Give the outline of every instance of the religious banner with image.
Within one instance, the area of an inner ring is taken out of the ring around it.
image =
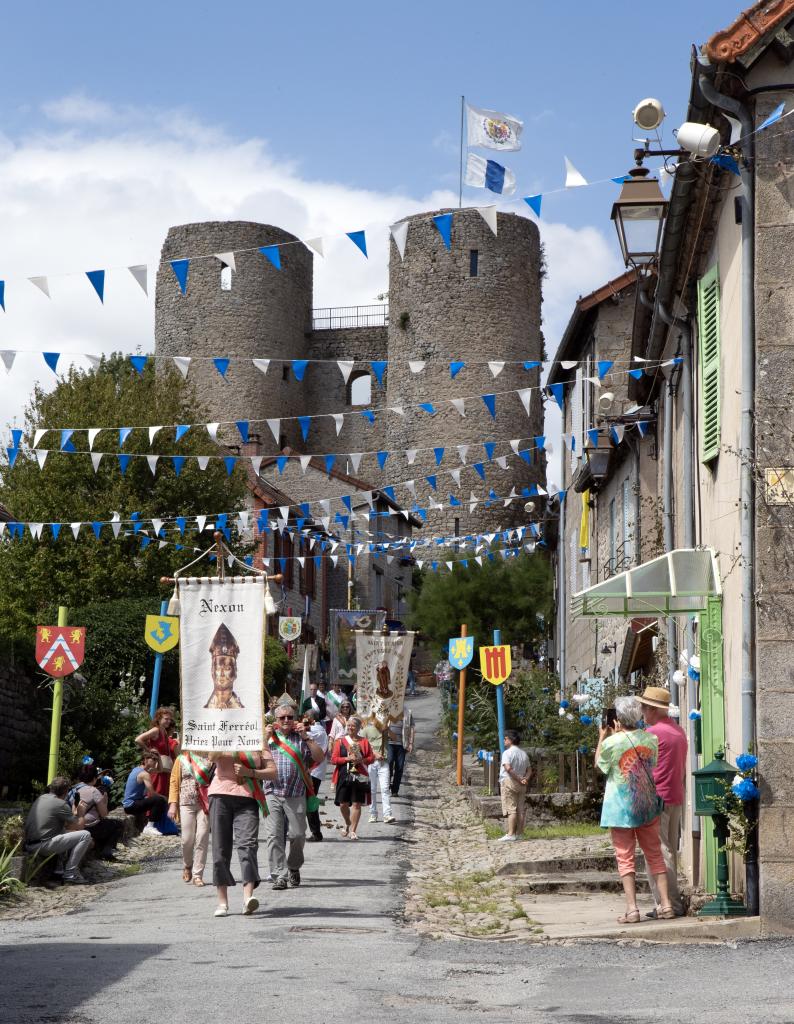
[[[384,625],[386,614],[385,610],[354,610],[330,609],[330,630],[331,638],[330,661],[331,683],[338,681],[343,688],[355,687],[357,681],[356,666],[356,630],[378,630]]]
[[[362,632],[356,631],[356,645],[358,672],[356,714],[366,722],[371,721],[383,727],[402,718],[407,676],[415,634],[411,632],[399,633]]]
[[[261,577],[220,578],[185,578],[178,581],[180,608],[180,666],[183,750],[228,753],[246,750],[261,750],[263,745],[264,600],[265,590]]]

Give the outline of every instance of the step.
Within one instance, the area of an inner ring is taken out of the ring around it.
[[[622,884],[615,868],[611,871],[580,871],[573,873],[558,873],[547,875],[529,876],[518,888],[519,893],[539,895],[543,894],[570,895],[601,892],[606,893],[619,893],[623,891]],[[637,876],[636,881],[637,891],[641,893],[651,892],[645,876]]]
[[[568,875],[583,872],[601,871],[611,873],[616,872],[616,863],[614,854],[611,850],[567,858],[558,858],[543,860],[516,860],[507,862],[499,867],[495,873],[505,876],[549,875],[559,873]],[[636,865],[639,872],[645,872],[644,856],[638,851],[636,855]]]

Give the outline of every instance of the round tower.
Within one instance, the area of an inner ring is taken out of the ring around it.
[[[534,449],[534,437],[543,433],[543,409],[539,390],[540,368],[525,369],[523,363],[542,360],[541,305],[542,262],[538,227],[529,219],[512,214],[498,213],[496,236],[475,208],[452,211],[451,246],[448,252],[429,212],[411,216],[402,260],[393,239],[390,246],[388,355],[389,361],[387,405],[406,406],[406,415],[389,417],[389,449],[446,449],[440,465],[433,450],[418,451],[414,465],[406,465],[402,475],[414,479],[419,503],[442,502],[445,508],[429,512],[425,533],[453,535],[493,530],[525,521],[523,489],[544,481],[545,463],[542,452],[531,452],[528,463],[514,452],[509,442],[519,440],[518,450]],[[520,498],[506,507],[500,499],[487,508],[483,504],[491,489],[499,499],[508,497],[514,487]],[[415,408],[418,402],[431,402],[437,412],[433,416]],[[529,415],[516,390],[530,388]],[[411,373],[408,360],[427,362],[423,372]],[[449,366],[454,360],[466,363],[453,378]],[[495,418],[481,398],[494,395]],[[487,362],[506,361],[495,377]],[[449,401],[464,398],[464,417]],[[472,491],[480,501],[473,513],[468,508]],[[388,466],[393,481],[398,459],[393,457]],[[482,442],[495,443],[491,461]],[[460,470],[460,488],[448,470]],[[437,490],[427,483],[426,476],[436,477]],[[451,493],[462,505],[449,507]],[[481,463],[485,480],[472,466]],[[495,460],[506,458],[505,469]]]
[[[306,411],[305,386],[296,381],[289,361],[305,356],[311,329],[313,271],[312,252],[289,233],[273,226],[241,221],[187,224],[170,228],[163,245],[157,277],[155,307],[156,356],[160,357],[187,356],[192,358],[188,376],[209,419],[221,421],[260,419],[302,414]],[[266,423],[251,425],[251,433],[260,434],[263,452],[275,452],[279,447]],[[169,261],[190,258],[186,295],[182,293]],[[300,436],[295,421],[282,422],[283,443],[294,445]],[[280,271],[259,250],[261,246],[280,244]],[[234,252],[235,270],[222,276],[223,263],[211,254]],[[217,357],[231,358],[223,380],[212,360]],[[272,358],[266,374],[252,363],[253,358]],[[235,428],[222,434],[226,440],[240,440]]]

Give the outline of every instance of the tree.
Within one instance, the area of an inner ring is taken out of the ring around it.
[[[418,628],[441,648],[445,648],[449,638],[459,636],[461,623],[466,623],[469,636],[475,637],[478,645],[491,643],[493,629],[502,630],[502,642],[510,644],[538,644],[545,636],[545,622],[549,620],[552,598],[552,577],[547,559],[540,553],[505,559],[485,560],[481,568],[469,560],[468,568],[455,567],[452,572],[435,574],[423,572],[420,588],[410,595],[411,625]]]

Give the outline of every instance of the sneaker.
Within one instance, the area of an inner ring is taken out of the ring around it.
[[[77,872],[74,875],[68,875],[64,874],[63,879],[64,883],[74,885],[87,885],[91,884],[83,875]]]
[[[508,841],[513,842],[517,841],[517,836],[513,835],[507,835],[507,834],[496,840],[499,842],[503,842]]]
[[[150,821],[143,829],[141,834],[151,836],[158,837],[162,837],[162,834]]]
[[[289,869],[289,886],[294,888],[299,887],[301,883],[301,879],[299,870],[295,869]]]
[[[219,918],[228,916],[228,905],[219,905],[216,909],[214,913],[214,917]]]
[[[323,835],[318,833],[319,834],[312,834],[307,837],[307,842],[319,842],[323,841]]]
[[[274,881],[272,885],[272,889],[276,891],[286,890],[288,887],[287,879],[279,878]]]
[[[396,822],[396,817],[390,814],[384,817],[383,822],[391,824]]]
[[[259,907],[259,901],[255,896],[251,896],[245,901],[244,906],[243,914],[247,916],[253,914]]]
[[[379,822],[377,816],[373,814],[374,815],[370,815],[368,819],[369,823],[375,823]]]

